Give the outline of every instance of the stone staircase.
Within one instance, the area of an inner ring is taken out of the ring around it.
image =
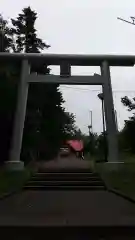
[[[99,175],[96,173],[90,172],[89,170],[85,169],[57,169],[52,170],[46,169],[46,171],[41,172],[41,171],[34,174],[24,187],[25,190],[105,190],[106,188],[104,183],[101,179]]]

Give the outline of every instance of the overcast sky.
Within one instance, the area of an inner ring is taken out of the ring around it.
[[[135,16],[135,0],[100,0],[38,0],[25,0],[21,1],[15,0],[0,0],[0,11],[5,18],[14,18],[21,12],[22,8],[29,6],[38,13],[38,18],[36,23],[36,27],[38,30],[39,37],[47,41],[51,46],[50,50],[46,52],[58,53],[83,54],[135,54],[135,26],[117,20],[117,17],[121,17],[127,19],[131,16]],[[93,130],[99,133],[102,131],[101,103],[97,96],[101,89],[100,86],[62,86],[62,90],[65,101],[65,106],[67,110],[76,114],[76,118],[77,124],[83,132],[88,132],[87,127],[89,123],[89,110],[92,110],[93,114]],[[120,68],[111,68],[112,83],[115,108],[117,111],[119,128],[123,128],[124,120],[128,118],[129,113],[122,105],[120,100],[122,96],[127,95],[131,97],[135,96],[135,68]],[[100,68],[96,67],[75,67],[71,70],[73,74],[87,74],[100,73]],[[59,69],[57,67],[53,67],[53,73],[59,73]]]

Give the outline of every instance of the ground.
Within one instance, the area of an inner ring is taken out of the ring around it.
[[[131,162],[130,161],[126,162],[126,160],[123,165],[122,163],[119,167],[118,171],[109,171],[105,168],[104,168],[103,164],[96,164],[95,167],[96,171],[98,171],[102,177],[102,178],[106,183],[109,188],[116,190],[122,193],[126,196],[134,200],[135,202],[135,161]]]
[[[20,226],[25,225],[29,226],[33,225],[38,226],[46,226],[50,225],[55,226],[79,225],[90,226],[108,226],[119,225],[117,226],[126,225],[135,225],[135,205],[111,193],[104,191],[64,191],[29,191],[31,192],[25,191],[20,194],[15,195],[0,202],[0,225],[15,225]]]
[[[16,225],[20,226],[25,225],[46,226],[50,225],[57,226],[74,226],[78,225],[93,226],[115,226],[113,225],[122,226],[126,226],[131,225],[135,226],[135,204],[132,203],[114,194],[104,190],[105,191],[69,191],[29,191],[27,190],[0,201],[0,226],[6,225],[11,226],[9,225],[15,226]],[[86,161],[75,159],[67,159],[65,158],[60,160],[60,159],[43,164],[43,167],[49,166],[50,168],[55,166],[70,167],[80,166],[85,168],[89,168],[89,163]],[[40,166],[41,169],[41,163]]]
[[[16,172],[12,172],[6,171],[6,170],[4,167],[0,169],[0,198],[6,195],[18,190],[19,189],[21,189],[26,182],[26,180],[27,182],[30,176],[30,171],[27,169],[24,170],[20,172],[14,171]]]
[[[42,162],[38,164],[38,168],[44,170],[42,169],[51,168],[49,169],[53,168],[57,169],[64,168],[78,168],[87,169],[85,168],[90,169],[91,167],[91,161],[87,161],[80,159],[77,158],[73,156],[71,157],[62,157],[64,158],[58,157],[57,159],[45,162]]]

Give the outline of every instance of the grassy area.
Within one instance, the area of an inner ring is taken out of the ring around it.
[[[32,172],[31,168],[30,167],[26,167],[23,171],[8,171],[4,169],[5,168],[0,169],[0,197],[13,191],[15,191],[21,189],[24,184],[30,176]]]
[[[125,160],[125,163],[123,164],[119,164],[121,165],[117,171],[105,169],[104,164],[100,163],[99,164],[95,164],[95,168],[97,172],[98,171],[105,182],[109,188],[111,188],[123,193],[129,197],[130,197],[135,200],[135,160],[130,162]]]

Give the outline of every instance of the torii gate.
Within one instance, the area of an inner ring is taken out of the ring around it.
[[[0,53],[0,61],[12,61],[16,62],[20,61],[22,63],[20,80],[18,90],[17,108],[16,109],[14,125],[12,140],[11,144],[10,159],[6,163],[9,169],[19,170],[23,169],[24,165],[20,158],[24,125],[28,93],[29,83],[36,82],[49,83],[54,84],[69,84],[76,85],[74,84],[83,85],[102,85],[103,92],[104,98],[105,116],[107,132],[108,150],[108,162],[113,163],[118,162],[118,151],[117,132],[115,118],[113,99],[112,92],[110,72],[110,66],[134,66],[135,56],[131,56],[99,55],[82,55],[48,54],[40,54],[28,53],[24,54],[16,53]],[[36,63],[36,65],[43,63],[47,65],[60,65],[60,76],[50,75],[41,75],[37,73],[30,74],[30,68],[32,63]],[[71,66],[100,66],[101,70],[101,75],[96,74],[93,76],[71,76]]]

